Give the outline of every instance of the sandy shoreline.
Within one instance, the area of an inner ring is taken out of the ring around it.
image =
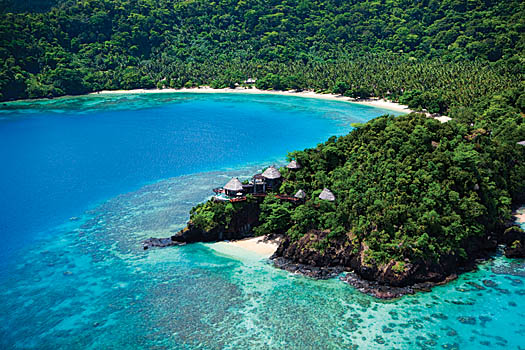
[[[238,250],[240,249],[244,251],[249,254],[254,254],[261,257],[269,257],[278,249],[279,243],[277,240],[265,241],[265,235],[260,237],[255,237],[232,241],[225,241],[221,242],[213,243],[212,248],[226,253],[231,249]]]
[[[215,89],[204,86],[205,87],[191,88],[173,89],[169,88],[165,89],[145,89],[123,90],[105,90],[91,93],[90,95],[97,94],[130,94],[153,93],[226,93],[249,94],[262,94],[288,96],[294,96],[336,101],[341,101],[369,106],[386,109],[407,114],[413,112],[407,106],[394,102],[389,101],[382,99],[373,99],[358,101],[351,98],[340,95],[332,94],[322,94],[311,91],[300,91],[302,92],[290,91],[262,90],[255,88],[239,88],[233,89],[229,88],[219,89]]]
[[[519,209],[514,213],[514,215],[516,218],[518,223],[525,223],[525,207],[523,207]]]

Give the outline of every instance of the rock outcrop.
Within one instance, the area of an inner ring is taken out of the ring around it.
[[[442,255],[438,261],[430,259],[396,261],[392,260],[386,263],[378,264],[369,255],[367,241],[362,241],[355,247],[352,242],[356,242],[355,236],[331,237],[329,231],[311,230],[298,240],[293,240],[286,236],[282,240],[277,250],[271,258],[275,266],[294,273],[300,273],[309,277],[322,279],[338,277],[363,292],[379,298],[394,298],[417,291],[429,291],[433,286],[445,283],[456,278],[459,273],[472,270],[481,259],[489,258],[496,250],[499,244],[506,244],[505,255],[511,258],[525,258],[525,232],[520,228],[510,223],[507,226],[481,237],[471,239],[463,245],[467,258],[454,255]],[[151,238],[143,242],[144,249],[155,247],[164,247],[196,242],[207,242],[245,238],[253,235],[252,229],[259,224],[260,206],[258,202],[248,203],[237,212],[226,227],[220,225],[208,231],[202,229],[189,222],[186,228],[167,238]]]
[[[275,266],[293,272],[299,272],[315,278],[329,278],[337,275],[344,271],[353,271],[340,278],[363,292],[379,298],[395,298],[405,294],[411,294],[417,291],[429,291],[433,286],[445,283],[456,278],[458,274],[475,268],[476,262],[489,257],[496,250],[498,243],[497,235],[493,234],[485,237],[471,240],[464,247],[468,257],[467,259],[452,255],[442,256],[438,262],[427,260],[406,261],[400,262],[392,260],[385,264],[378,264],[367,256],[368,247],[366,242],[361,242],[358,247],[354,247],[348,237],[329,239],[329,232],[312,230],[295,242],[288,238],[283,239],[278,249],[272,257]]]
[[[151,247],[164,247],[189,243],[202,242],[209,242],[238,239],[253,236],[252,228],[259,224],[258,220],[260,212],[259,203],[247,203],[235,215],[227,227],[220,225],[210,230],[204,230],[196,226],[190,221],[187,227],[168,238],[150,238],[142,242],[145,250]]]
[[[505,230],[503,236],[502,241],[506,246],[504,252],[506,257],[511,258],[525,258],[525,232],[520,228],[516,226],[512,226]]]

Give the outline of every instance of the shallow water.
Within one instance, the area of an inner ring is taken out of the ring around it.
[[[26,237],[39,238],[36,242],[26,242],[8,261],[0,280],[0,348],[4,349],[131,349],[473,349],[525,349],[525,265],[523,260],[512,261],[500,256],[453,282],[432,291],[391,301],[380,301],[360,293],[338,280],[317,281],[273,268],[265,259],[242,253],[231,256],[204,243],[142,252],[140,240],[152,236],[166,236],[184,226],[190,207],[210,195],[210,188],[226,182],[231,176],[249,176],[261,166],[238,165],[236,170],[227,170],[228,164],[223,164],[223,170],[185,175],[177,174],[170,178],[153,182],[148,177],[122,185],[136,188],[115,193],[99,192],[94,206],[86,199],[73,214],[79,218],[35,232],[27,231]],[[307,113],[304,106],[285,107],[297,102],[294,98],[284,98],[286,106],[271,106],[277,110],[290,108],[291,113]],[[24,122],[39,116],[18,114],[9,116],[11,122]],[[336,131],[345,128],[342,119],[330,119]],[[158,108],[171,102],[154,100],[151,104]],[[279,162],[279,155],[269,152],[268,156]],[[99,108],[102,101],[91,102]],[[119,109],[124,107],[110,99]]]

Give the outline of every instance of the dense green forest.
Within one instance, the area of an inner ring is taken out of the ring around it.
[[[522,87],[525,16],[525,4],[520,1],[463,0],[383,1],[294,0],[282,1],[255,1],[107,0],[68,0],[28,2],[3,0],[0,7],[3,11],[0,23],[0,100],[79,94],[104,89],[120,89],[209,85],[216,87],[234,86],[249,77],[258,78],[257,86],[264,89],[313,89],[317,91],[342,93],[353,97],[381,96],[396,100],[405,94],[403,102],[435,112],[447,112],[451,107],[471,105],[481,98],[512,88]]]

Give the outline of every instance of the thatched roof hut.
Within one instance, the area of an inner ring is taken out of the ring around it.
[[[301,189],[299,190],[298,190],[296,194],[295,193],[294,197],[300,199],[305,199],[306,197],[306,193]]]
[[[320,199],[322,200],[335,201],[335,196],[329,189],[325,188],[324,188],[322,192],[320,193],[319,198]]]
[[[272,179],[277,179],[281,178],[281,173],[273,166],[269,166],[262,174],[262,176],[267,179],[274,180]]]
[[[525,146],[525,140],[523,141],[517,142],[518,146],[519,145]]]
[[[237,178],[232,178],[224,187],[225,190],[233,192],[238,192],[243,190],[243,186],[239,179]]]
[[[286,167],[286,168],[294,170],[302,168],[301,167],[301,166],[296,160],[292,160]]]

